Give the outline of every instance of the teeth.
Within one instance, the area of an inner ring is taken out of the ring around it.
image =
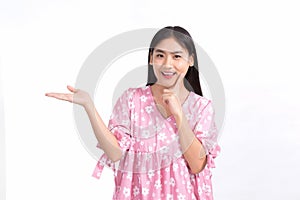
[[[174,75],[176,73],[167,72],[163,72],[162,71],[163,75],[170,76]]]

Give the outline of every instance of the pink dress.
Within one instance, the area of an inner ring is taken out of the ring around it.
[[[215,167],[214,162],[214,158],[218,155],[220,148],[217,142],[217,130],[214,121],[214,113],[211,101],[191,91],[182,106],[183,111],[197,139],[200,140],[204,147],[207,155],[207,163],[204,169],[198,174],[192,174],[184,158],[180,149],[178,136],[175,119],[172,115],[166,118],[161,114],[156,106],[150,87],[150,85],[138,88],[130,88],[125,91],[117,101],[112,113],[108,126],[111,131],[116,137],[123,152],[123,156],[121,160],[113,164],[104,153],[99,160],[93,174],[94,177],[99,178],[105,165],[109,166],[114,170],[115,182],[115,187],[113,199],[122,200],[143,200],[147,199],[166,200],[213,200],[211,176],[212,176],[210,169]]]

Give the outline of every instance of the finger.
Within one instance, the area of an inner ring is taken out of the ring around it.
[[[170,103],[169,102],[170,96],[169,94],[163,94],[162,97],[163,102],[166,104]]]
[[[172,94],[163,94],[162,97],[163,101],[165,104],[169,104],[170,101],[172,101],[176,100],[176,97]]]
[[[46,96],[55,98],[61,100],[72,102],[73,100],[73,94],[57,93],[46,93]]]
[[[46,96],[51,97],[58,99],[62,99],[63,98],[63,94],[59,93],[46,93]]]
[[[69,91],[73,92],[74,93],[75,93],[79,90],[77,89],[76,89],[73,87],[69,85],[67,87]]]
[[[169,95],[175,97],[179,98],[178,97],[178,94],[177,93],[173,91],[168,89],[164,89],[163,92],[162,96],[165,95]]]
[[[172,90],[168,89],[163,89],[163,94],[172,94],[174,92]]]
[[[177,88],[179,87],[181,82],[182,82],[184,78],[184,74],[182,73],[180,73],[173,86],[172,89]]]
[[[60,93],[56,93],[50,92],[52,93],[46,93],[45,96],[57,98],[55,97],[59,96]]]

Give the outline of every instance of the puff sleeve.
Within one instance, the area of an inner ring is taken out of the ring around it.
[[[108,128],[111,132],[116,138],[120,147],[123,152],[123,154],[130,148],[131,144],[131,121],[130,119],[132,110],[134,107],[133,99],[134,89],[130,88],[125,91],[122,94],[118,99],[115,104],[110,117],[108,124]],[[105,165],[109,166],[110,167],[115,168],[115,166],[113,162],[109,159],[105,153],[103,153],[103,154],[100,158],[96,166],[92,175],[94,177],[99,179],[101,175],[103,169]],[[97,144],[97,147],[100,148],[99,144]]]
[[[197,121],[195,126],[194,128],[194,132],[197,138],[202,144],[205,150],[207,157],[207,167],[211,168],[215,168],[214,159],[216,158],[220,151],[220,147],[218,144],[217,140],[218,136],[218,132],[214,119],[215,113],[212,104],[213,103],[209,100],[204,100],[206,101],[201,101],[200,106],[197,113],[198,116],[196,117]]]
[[[127,89],[121,96],[117,101],[114,107],[108,124],[108,128],[114,135],[117,138],[119,145],[123,151],[127,151],[130,148],[131,142],[131,111],[134,107],[133,96],[134,90],[132,89]]]

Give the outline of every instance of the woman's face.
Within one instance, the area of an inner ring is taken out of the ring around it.
[[[193,56],[190,56],[187,50],[182,46],[173,38],[167,38],[158,43],[154,49],[152,55],[150,55],[150,63],[153,67],[154,73],[157,79],[156,84],[163,85],[161,86],[169,87],[173,86],[178,77],[181,73],[185,75],[187,73],[189,66],[193,66]]]

